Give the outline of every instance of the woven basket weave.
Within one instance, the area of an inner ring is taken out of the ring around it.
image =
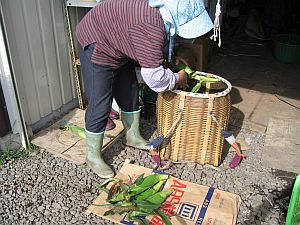
[[[164,92],[158,95],[156,108],[157,118],[157,130],[159,135],[166,135],[172,126],[175,127],[172,132],[169,138],[161,149],[161,156],[164,160],[181,161],[188,161],[203,164],[210,164],[215,166],[219,166],[224,140],[221,134],[220,126],[226,129],[228,125],[231,103],[229,92],[231,91],[231,84],[223,78],[216,75],[200,72],[196,73],[207,76],[217,78],[223,82],[227,88],[223,91],[212,94],[208,94],[194,93],[177,90]],[[214,116],[217,121],[216,123],[210,114]]]

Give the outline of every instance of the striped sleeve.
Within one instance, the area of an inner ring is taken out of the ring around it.
[[[163,51],[162,51],[164,44],[166,36],[165,32],[160,26],[156,26],[152,24],[148,23],[142,23],[134,26],[129,29],[129,36],[136,55],[136,59],[142,67],[147,68],[156,68],[162,65],[163,59]]]

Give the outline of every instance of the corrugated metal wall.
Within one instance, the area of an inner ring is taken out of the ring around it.
[[[45,118],[51,118],[51,113],[73,100],[76,96],[70,56],[68,39],[66,33],[65,14],[63,0],[0,0],[3,14],[4,23],[13,70],[16,78],[17,86],[26,123],[29,125],[37,124]],[[72,22],[73,26],[79,21],[85,10],[71,9]]]

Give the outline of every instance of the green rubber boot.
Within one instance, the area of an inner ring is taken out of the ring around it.
[[[140,149],[148,150],[151,147],[146,145],[150,142],[148,142],[142,137],[139,130],[140,110],[136,111],[130,112],[127,112],[121,111],[121,119],[126,133],[125,136],[125,143],[123,144]]]
[[[99,177],[104,178],[110,178],[114,176],[114,173],[112,169],[107,165],[103,159],[101,151],[102,149],[103,142],[104,132],[100,133],[93,133],[86,130],[85,133],[86,133],[86,137],[87,153],[86,160],[87,166],[91,168]]]

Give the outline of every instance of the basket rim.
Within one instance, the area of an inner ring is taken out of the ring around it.
[[[177,94],[182,93],[184,93],[185,96],[194,97],[202,98],[219,97],[223,97],[225,96],[231,91],[232,87],[231,83],[227,80],[222,77],[219,76],[214,74],[204,72],[196,71],[195,72],[196,74],[203,75],[210,77],[216,78],[220,80],[226,84],[227,85],[227,89],[224,90],[224,91],[211,94],[196,93],[188,92],[176,89],[171,91]]]

